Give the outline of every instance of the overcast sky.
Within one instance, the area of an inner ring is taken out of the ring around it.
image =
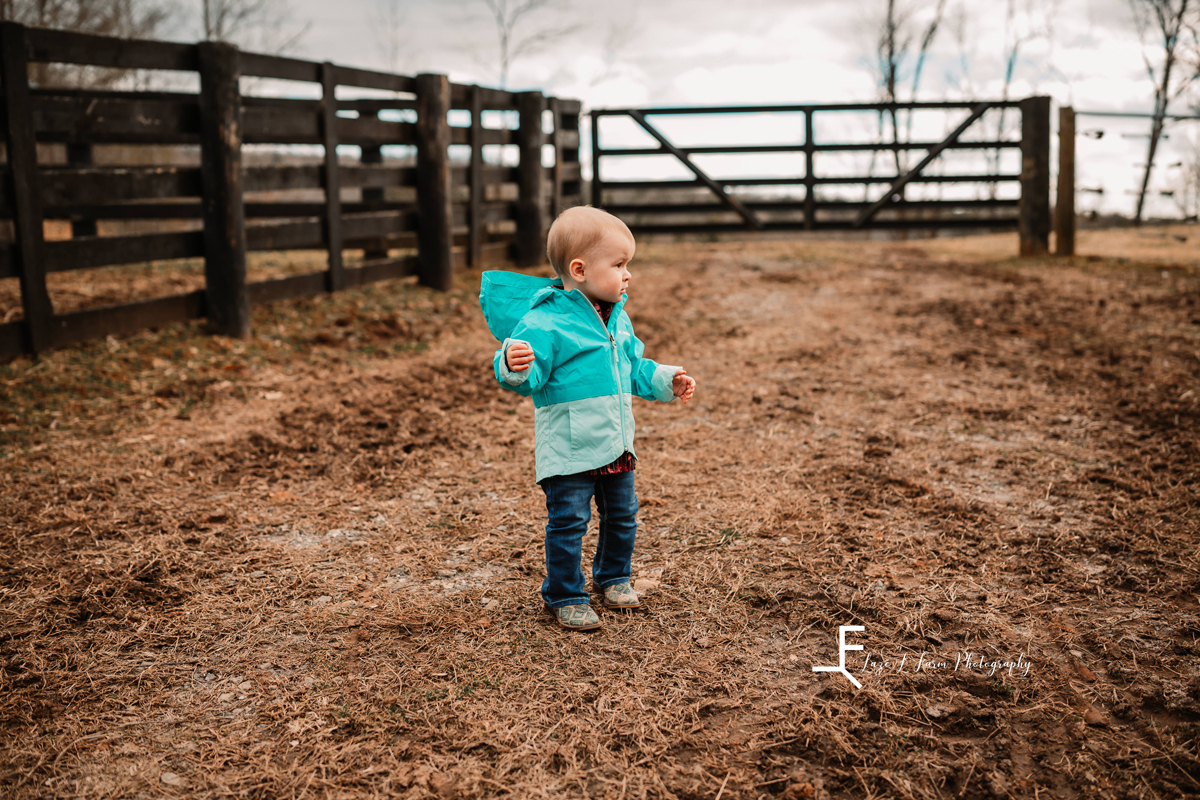
[[[544,30],[574,28],[544,47],[514,60],[507,87],[533,90],[582,99],[586,107],[653,105],[872,101],[880,97],[872,55],[885,0],[559,0],[526,20],[517,37]],[[1127,0],[1016,0],[1016,19],[1007,24],[1004,1],[947,0],[947,14],[923,72],[919,99],[991,98],[1002,94],[1006,43],[1022,40],[1009,92],[1013,98],[1046,93],[1056,101],[1089,110],[1150,111],[1153,94]],[[297,56],[409,73],[442,72],[458,82],[497,85],[499,76],[496,28],[481,0],[290,0],[288,22],[271,27],[270,36],[282,37],[307,24],[308,30],[291,52]],[[1079,128],[1105,131],[1103,139],[1079,139],[1080,185],[1105,187],[1104,208],[1131,208],[1138,161],[1144,159],[1146,123],[1081,117]],[[1161,160],[1161,189],[1170,183],[1167,165],[1178,160],[1185,133],[1200,142],[1199,123],[1180,123]],[[1156,197],[1152,213],[1172,214],[1171,201]],[[701,139],[727,136],[692,123],[692,130]],[[935,0],[910,0],[907,6],[932,8]],[[1083,195],[1082,205],[1096,204],[1097,195]],[[1187,113],[1182,101],[1172,110]]]

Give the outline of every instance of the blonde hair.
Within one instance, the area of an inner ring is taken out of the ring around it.
[[[547,238],[547,254],[556,273],[561,277],[566,275],[568,266],[572,260],[586,256],[608,233],[619,233],[634,241],[634,237],[624,222],[609,213],[591,206],[578,206],[563,211],[551,226]]]

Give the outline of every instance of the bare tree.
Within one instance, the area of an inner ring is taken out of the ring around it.
[[[630,60],[626,54],[636,44],[639,28],[637,10],[635,6],[634,12],[618,21],[609,23],[602,51],[603,70],[589,82],[589,86],[597,86],[618,76]]]
[[[227,42],[243,47],[276,54],[286,52],[294,48],[307,33],[310,27],[308,23],[297,26],[286,0],[201,0],[203,38],[207,40]]]
[[[379,60],[384,70],[397,73],[401,72],[407,43],[404,33],[406,15],[402,0],[381,0],[369,18]]]
[[[155,35],[168,19],[170,7],[157,0],[38,0],[0,0],[0,20],[18,22],[30,26],[125,38],[149,38]],[[126,75],[127,71],[38,62],[30,65],[30,81],[37,86],[69,86],[101,88],[113,85]]]
[[[1001,100],[1009,100],[1012,83],[1019,60],[1022,47],[1040,37],[1043,33],[1036,25],[1030,13],[1023,15],[1023,19],[1018,17],[1017,0],[1007,0],[1005,11],[1003,67],[1003,76]],[[1007,130],[1007,108],[1002,107],[997,115],[995,140],[1003,140]],[[990,174],[999,172],[1000,151],[991,149],[987,155]],[[997,183],[989,183],[989,198],[995,199],[998,189]]]
[[[1179,209],[1185,220],[1196,221],[1200,213],[1200,131],[1195,131],[1181,137],[1183,154],[1181,161],[1171,165],[1179,170],[1169,195]]]
[[[911,73],[911,86],[907,99],[916,100],[927,56],[944,17],[946,0],[936,0],[932,13],[922,21],[923,4],[916,2],[903,3],[896,0],[887,0],[886,11],[879,25],[875,47],[876,78],[879,84],[881,101],[889,103],[902,102],[901,87]],[[901,142],[899,114],[894,107],[889,110],[892,144]],[[899,148],[893,148],[893,159],[897,174],[902,174],[907,166],[907,153],[902,154]],[[878,118],[878,142],[883,143],[885,130],[885,114],[881,111]],[[907,115],[904,140],[911,138],[913,115],[911,111]],[[877,155],[873,152],[868,174],[872,174]]]
[[[1198,21],[1200,12],[1200,0],[1129,0],[1134,22],[1143,45],[1143,59],[1150,78],[1154,85],[1154,108],[1147,155],[1138,197],[1135,215],[1135,224],[1141,224],[1146,195],[1169,104],[1185,92],[1200,78],[1200,62],[1190,60],[1186,54],[1196,51]],[[1153,59],[1147,51],[1147,47],[1162,47]],[[1155,45],[1147,45],[1147,39],[1158,36]]]
[[[970,40],[969,16],[964,3],[957,3],[951,12],[949,23],[957,48],[957,74],[948,69],[947,82],[954,83],[956,88],[967,98],[978,97],[971,67],[976,58],[974,44]]]
[[[999,60],[1001,80],[1001,100],[1008,100],[1022,64],[1026,59],[1024,53],[1033,42],[1043,41],[1052,47],[1054,39],[1053,20],[1057,15],[1061,0],[1006,0],[1004,5],[1003,46]],[[972,66],[995,64],[993,60],[978,54],[971,32],[974,7],[964,0],[958,4],[951,14],[951,26],[958,49],[957,86],[965,99],[980,99]],[[1009,131],[1010,115],[1002,107],[994,114],[986,115],[979,123],[986,128],[994,123],[994,140],[1004,140]],[[1000,168],[1000,150],[986,151],[985,158],[989,174],[996,174]],[[1030,72],[1035,75],[1048,69],[1054,72],[1052,63],[1039,63]],[[990,183],[987,190],[989,198],[995,199],[998,189],[997,183]]]
[[[878,76],[881,92],[881,100],[893,103],[897,101],[897,87],[900,81],[899,75],[903,59],[911,43],[911,34],[908,30],[908,13],[897,8],[896,0],[887,0],[886,13],[883,19],[876,50],[877,56]],[[892,138],[893,143],[897,143],[899,130],[896,109],[890,111]],[[884,112],[880,111],[878,122],[878,138],[882,144],[884,132]],[[901,173],[901,157],[898,150],[893,150],[893,156],[897,173]],[[873,151],[872,170],[874,165],[874,155]]]
[[[564,4],[563,0],[479,0],[486,6],[494,21],[498,39],[499,87],[506,88],[511,66],[515,60],[522,56],[531,54],[579,30],[581,25],[554,26],[549,24],[535,25],[532,20],[538,13]]]
[[[944,17],[946,0],[937,0],[936,7],[932,16],[928,21],[922,33],[914,67],[910,99],[916,100],[927,55]],[[906,140],[911,140],[912,114],[908,116],[906,135]]]

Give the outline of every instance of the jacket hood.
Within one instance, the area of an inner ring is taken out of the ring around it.
[[[523,316],[549,293],[552,286],[562,286],[561,278],[544,278],[500,270],[484,271],[481,282],[480,303],[489,329],[498,340],[506,340]]]

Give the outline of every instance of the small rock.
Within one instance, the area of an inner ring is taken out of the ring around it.
[[[639,578],[633,582],[633,587],[636,592],[643,593],[650,592],[658,588],[659,584],[658,580],[651,578]]]
[[[323,595],[314,599],[312,602],[315,605],[322,605],[327,604],[332,601],[332,597],[327,595]]]
[[[172,772],[163,772],[160,777],[161,782],[165,784],[177,787],[182,787],[186,785],[186,781],[178,775]]]
[[[779,541],[780,541],[781,544],[786,545],[790,544],[790,539],[787,537],[781,537]]]
[[[247,680],[238,684],[238,688],[243,691],[247,691],[252,688],[254,682]]]
[[[1087,724],[1095,726],[1106,726],[1109,724],[1107,718],[1097,709],[1088,703],[1083,712],[1083,719]]]
[[[235,693],[231,692],[223,693],[218,696],[218,700],[223,703],[227,703],[232,701],[235,697]]]

